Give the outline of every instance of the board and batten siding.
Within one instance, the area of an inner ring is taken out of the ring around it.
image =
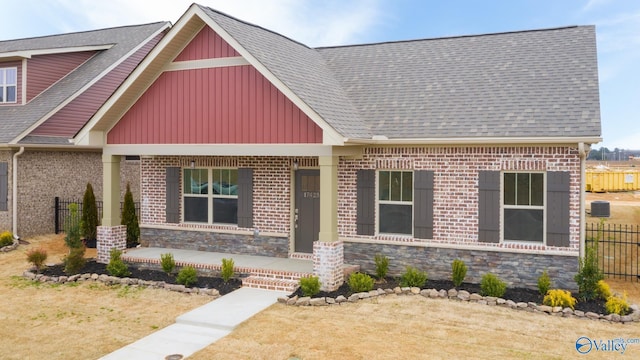
[[[63,53],[57,54],[37,55],[27,60],[27,102],[31,100],[45,90],[81,65],[98,52],[94,51],[81,51],[83,52]]]
[[[163,73],[109,132],[107,138],[108,144],[253,144],[322,143],[322,130],[301,110],[254,68],[250,65],[171,71]]]
[[[48,119],[32,132],[32,135],[73,137],[80,129],[95,113],[126,78],[155,45],[162,38],[163,34],[159,34],[102,78],[59,111]]]
[[[184,61],[219,58],[236,57],[241,55],[235,50],[216,33],[209,27],[205,26],[182,51],[174,60],[175,62]]]

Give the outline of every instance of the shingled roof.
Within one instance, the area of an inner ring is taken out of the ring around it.
[[[581,137],[599,137],[601,133],[595,26],[581,26],[467,36],[335,47],[311,48],[271,31],[239,20],[206,7],[200,7],[208,15],[346,139],[370,139],[375,136],[398,139]]]
[[[150,24],[112,28],[107,29],[33,38],[4,41],[0,41],[0,55],[13,52],[108,45],[113,45],[107,49],[94,56],[69,74],[33,99],[25,105],[18,104],[13,106],[0,106],[0,143],[9,143],[71,97],[78,93],[88,84],[100,77],[107,70],[119,62],[154,34],[169,25],[165,22],[159,22]]]

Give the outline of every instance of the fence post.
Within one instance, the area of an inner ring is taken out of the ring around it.
[[[54,197],[54,218],[55,234],[58,234],[59,232],[59,197]]]

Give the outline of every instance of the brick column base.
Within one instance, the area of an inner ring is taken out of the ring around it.
[[[120,250],[126,249],[126,225],[120,225],[116,226],[97,226],[97,262],[107,264],[110,260],[110,251],[114,248]]]
[[[343,284],[344,280],[343,263],[344,265],[344,253],[343,242],[339,241],[331,242],[314,241],[313,246],[313,271],[315,276],[318,276],[321,283],[321,290],[326,291],[333,291],[338,289]]]

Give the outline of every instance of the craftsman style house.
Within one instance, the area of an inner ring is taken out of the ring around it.
[[[584,237],[584,159],[590,145],[601,141],[598,80],[594,26],[582,26],[481,35],[320,48],[311,48],[276,33],[194,3],[80,131],[71,135],[75,147],[102,149],[104,218],[98,230],[98,258],[105,262],[112,247],[124,247],[124,229],[119,220],[121,158],[126,155],[140,155],[141,241],[151,246],[312,259],[324,290],[336,289],[343,281],[343,263],[355,264],[372,272],[374,254],[386,254],[391,260],[391,273],[400,274],[408,264],[427,270],[432,278],[448,278],[452,259],[463,259],[470,268],[470,281],[477,281],[484,272],[492,271],[514,286],[535,286],[536,279],[545,268],[562,288],[572,288]]]
[[[54,232],[53,210],[54,196],[80,198],[88,182],[92,183],[99,198],[102,193],[102,177],[101,146],[76,146],[70,141],[162,37],[169,27],[169,23],[150,24],[0,42],[0,231],[11,229],[14,235],[29,236]],[[138,163],[124,162],[120,177],[124,183],[130,182],[136,190],[139,183],[139,167]]]

